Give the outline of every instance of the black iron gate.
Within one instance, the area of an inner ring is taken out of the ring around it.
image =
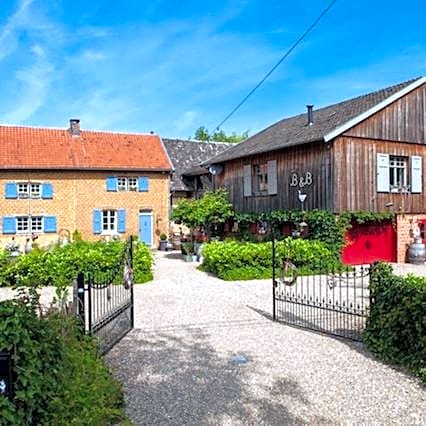
[[[369,290],[370,276],[370,267],[351,267],[343,271],[334,272],[325,266],[323,270],[311,275],[298,275],[298,269],[290,262],[284,261],[279,266],[273,280],[273,319],[289,324],[354,340],[361,340],[361,334],[364,329],[370,308],[370,294]]]
[[[112,270],[104,273],[92,274],[80,273],[77,278],[77,309],[86,333],[95,335],[98,339],[101,353],[106,353],[134,327],[133,269],[133,239],[129,238],[125,246],[122,257]]]

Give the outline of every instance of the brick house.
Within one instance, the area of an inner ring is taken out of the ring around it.
[[[38,236],[37,242],[41,245],[63,238],[68,238],[77,230],[87,240],[118,237],[123,238],[131,234],[139,236],[140,240],[151,246],[156,245],[159,233],[168,231],[169,195],[169,178],[172,166],[159,136],[152,134],[130,134],[81,130],[79,120],[70,120],[70,129],[56,129],[10,126],[0,126],[0,186],[2,193],[0,199],[1,233],[0,240],[3,245],[14,237],[22,249],[26,238],[34,234]]]
[[[324,209],[338,214],[348,211],[394,212],[395,220],[391,223],[355,225],[347,236],[349,243],[342,255],[347,263],[365,263],[376,260],[404,261],[408,245],[413,241],[413,235],[419,229],[426,243],[426,179],[422,170],[426,156],[426,78],[422,77],[339,103],[315,110],[309,105],[306,113],[283,119],[244,141],[209,160],[206,165],[220,165],[223,171],[217,178],[218,185],[227,188],[235,210],[242,212],[266,212],[272,210],[311,209]]]

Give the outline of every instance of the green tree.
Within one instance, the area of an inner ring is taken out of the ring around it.
[[[228,194],[225,190],[221,189],[215,192],[208,192],[204,194],[202,198],[193,200],[181,200],[173,210],[171,219],[178,224],[183,224],[192,229],[198,226],[203,226],[210,231],[219,225],[223,225],[226,221],[228,219],[234,216],[234,212],[231,204],[228,199]]]
[[[205,126],[200,126],[196,131],[194,137],[196,140],[205,141],[227,142],[230,143],[238,143],[248,138],[248,130],[240,134],[233,132],[228,136],[223,130],[217,130],[211,133],[208,130]]]

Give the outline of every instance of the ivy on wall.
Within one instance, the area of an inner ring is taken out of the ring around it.
[[[345,212],[340,215],[324,210],[303,211],[299,210],[275,210],[265,213],[237,213],[234,218],[239,224],[241,234],[248,232],[250,224],[255,223],[267,222],[272,229],[277,233],[282,229],[283,225],[289,225],[296,229],[300,229],[300,223],[305,222],[308,226],[309,231],[305,238],[315,240],[319,240],[325,243],[329,249],[336,253],[340,253],[345,244],[345,235],[347,231],[354,224],[377,223],[388,221],[393,219],[393,214],[388,212],[380,213],[363,211],[355,212]]]

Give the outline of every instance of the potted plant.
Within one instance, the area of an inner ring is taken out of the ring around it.
[[[165,233],[161,233],[160,235],[160,239],[159,246],[160,251],[167,251],[167,247],[168,243],[167,235]]]
[[[181,250],[185,261],[192,261],[192,259],[194,252],[194,244],[191,242],[183,242],[181,246]]]

